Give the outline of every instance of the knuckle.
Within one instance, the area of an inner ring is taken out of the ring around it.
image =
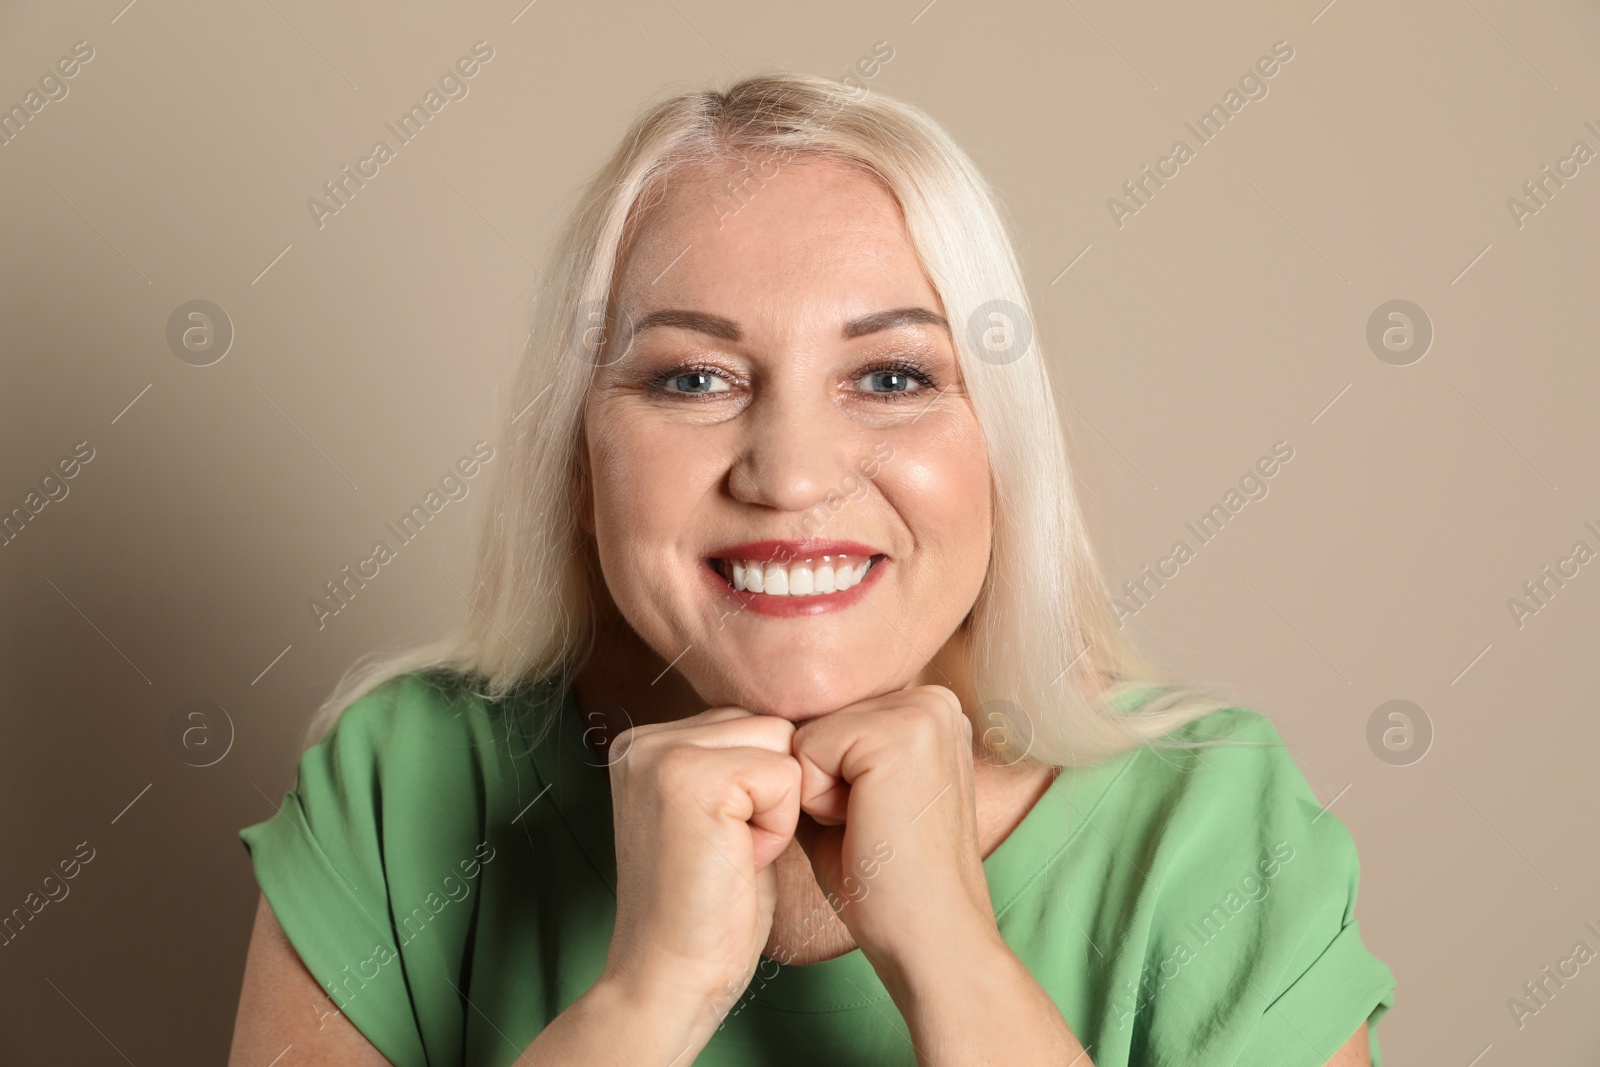
[[[619,732],[611,743],[611,750],[614,754],[613,760],[619,759],[624,755],[632,751],[639,738],[634,727],[628,727]]]
[[[934,707],[941,712],[956,715],[962,715],[962,709],[959,698],[949,687],[934,684],[921,687],[922,692]]]
[[[771,773],[784,784],[792,790],[798,791],[802,784],[804,776],[804,767],[800,760],[793,756],[773,753],[773,768]]]
[[[716,815],[723,815],[742,806],[742,791],[734,776],[729,773],[722,750],[706,749],[690,743],[667,747],[652,764],[652,779],[664,796],[675,805]]]
[[[952,726],[959,730],[967,730],[970,734],[971,720],[965,713],[960,700],[953,691],[946,687],[937,685],[923,687],[930,717],[944,726]]]
[[[928,716],[923,715],[912,718],[904,734],[908,747],[920,755],[930,753],[942,749],[942,741],[946,734],[945,723]]]
[[[921,756],[940,749],[957,737],[972,738],[973,724],[961,707],[959,700],[952,691],[943,686],[927,685],[918,688],[914,698],[894,708],[891,713],[894,731],[901,743]]]
[[[699,761],[696,757],[697,751],[692,746],[676,745],[667,747],[658,753],[648,763],[648,772],[651,782],[669,796],[680,795],[687,791],[699,776]]]

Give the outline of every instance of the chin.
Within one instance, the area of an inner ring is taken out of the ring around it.
[[[845,681],[834,675],[825,679],[798,677],[735,678],[719,677],[703,684],[692,678],[690,683],[710,707],[730,705],[796,722],[832,712],[866,699],[906,687],[911,680],[865,679]]]

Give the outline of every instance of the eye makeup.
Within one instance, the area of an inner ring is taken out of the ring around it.
[[[690,360],[672,366],[660,372],[643,376],[641,383],[654,398],[683,398],[702,403],[732,393],[733,387],[746,384],[743,377],[717,364],[700,360]],[[893,375],[910,379],[918,388],[881,391],[866,389],[852,392],[888,403],[894,403],[940,388],[936,373],[923,361],[914,357],[895,356],[868,361],[858,368],[851,381],[882,375]],[[729,384],[730,389],[701,391],[668,388],[672,383],[694,376],[718,379]]]

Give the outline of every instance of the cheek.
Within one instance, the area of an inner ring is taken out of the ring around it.
[[[928,549],[940,555],[945,564],[981,569],[986,566],[991,530],[991,474],[982,440],[974,431],[944,435],[921,442],[896,445],[895,455],[884,465],[881,483],[891,502],[909,528],[919,550]]]
[[[636,558],[654,539],[652,528],[660,513],[658,505],[648,497],[649,488],[657,483],[649,464],[649,455],[633,448],[625,437],[610,432],[602,436],[591,452],[591,480],[594,503],[594,534],[599,557],[608,582],[618,594],[634,582],[631,573],[639,567]]]
[[[665,427],[649,419],[626,417],[617,410],[609,414],[602,408],[594,412],[596,429],[589,435],[590,477],[594,500],[595,534],[604,561],[623,565],[635,557],[649,563],[674,550],[690,531],[690,515],[717,478],[713,456],[706,456],[706,445],[693,430]]]

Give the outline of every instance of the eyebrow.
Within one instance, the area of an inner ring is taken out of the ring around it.
[[[634,323],[629,340],[654,327],[675,327],[703,333],[728,341],[740,341],[744,336],[738,323],[726,318],[692,310],[664,309],[645,314]],[[841,337],[846,340],[907,325],[933,325],[949,331],[948,323],[944,316],[923,307],[907,307],[875,312],[847,322],[841,330]]]

